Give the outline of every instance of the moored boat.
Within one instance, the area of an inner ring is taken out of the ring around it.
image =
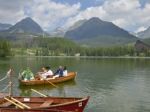
[[[83,112],[84,109],[89,99],[89,97],[82,98],[68,97],[69,98],[63,97],[18,97],[12,96],[14,97],[8,97],[0,98],[0,112]]]
[[[48,84],[52,83],[50,84],[55,83],[59,83],[71,80],[75,79],[75,78],[77,74],[76,72],[69,72],[67,76],[60,77],[54,78],[56,79],[50,78],[42,79],[38,80],[38,79],[27,80],[23,80],[19,79],[20,84],[25,85],[37,85],[44,84]]]

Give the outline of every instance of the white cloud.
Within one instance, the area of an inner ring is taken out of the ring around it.
[[[0,0],[0,22],[4,23],[8,23],[15,24],[15,22],[20,20],[21,19],[25,17],[24,13],[24,9],[23,11],[25,5],[28,4],[30,4],[25,0],[12,0],[8,1],[4,0]]]
[[[28,9],[31,17],[39,23],[44,29],[48,29],[48,28],[52,29],[56,27],[58,26],[56,25],[62,25],[64,23],[65,19],[71,16],[73,16],[79,11],[80,7],[80,3],[75,4],[73,5],[57,3],[54,2],[49,0],[34,0],[34,3],[33,3],[31,8],[29,9]]]
[[[119,19],[115,19],[114,21],[111,21],[118,26],[122,27],[122,28],[127,26],[128,24],[128,22],[123,18],[117,18]]]
[[[141,8],[141,4],[140,4],[139,0],[106,0],[102,5],[94,7],[90,7],[84,10],[79,12],[76,16],[69,18],[65,26],[67,26],[71,25],[75,22],[81,19],[88,19],[92,17],[98,17],[103,20],[112,22],[120,27],[121,27],[127,30],[131,31],[135,31],[142,26],[146,27],[150,26],[150,22],[149,24],[150,18],[150,13],[149,15],[150,8],[150,4],[148,3],[144,6],[146,7]]]
[[[150,13],[149,15],[150,9],[150,4],[148,1],[145,6],[141,8],[141,4],[140,4],[139,0],[103,0],[102,4],[98,6],[92,6],[85,9],[82,9],[82,4],[78,3],[71,5],[67,3],[61,3],[50,0],[10,0],[9,2],[5,0],[0,0],[0,22],[5,23],[9,23],[14,24],[27,16],[29,16],[32,18],[42,26],[42,28],[49,30],[49,29],[53,29],[57,27],[66,27],[64,28],[71,26],[75,22],[82,19],[88,19],[92,17],[98,17],[103,20],[112,22],[117,25],[127,30],[132,31],[137,31],[142,28],[140,27],[146,28],[150,25],[149,20],[150,22]]]
[[[102,18],[106,16],[106,11],[102,8],[104,7],[91,7],[89,8],[85,9],[87,10],[81,11],[76,15],[77,16],[71,17],[69,18],[66,23],[64,27],[68,27],[67,28],[72,25],[79,20],[86,19],[90,19],[92,17],[97,17]]]
[[[52,29],[58,26],[58,25],[62,25],[64,23],[65,19],[71,16],[73,16],[79,11],[80,7],[80,3],[74,4],[73,5],[57,3],[51,0],[29,0],[31,1],[23,0],[10,0],[9,2],[5,0],[0,0],[0,22],[5,23],[9,23],[14,24],[18,21],[19,21],[24,18],[28,16],[29,16],[32,18],[42,26],[42,28],[47,29]]]
[[[136,33],[143,31],[147,30],[146,29],[146,28],[142,26],[143,27],[139,27],[135,32]]]

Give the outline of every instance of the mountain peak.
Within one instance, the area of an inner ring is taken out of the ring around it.
[[[138,37],[143,39],[150,38],[150,26],[145,30],[137,33]]]
[[[90,21],[95,21],[99,22],[102,21],[100,18],[96,17],[93,17],[88,20]]]
[[[32,18],[28,17],[27,17],[23,19],[14,25],[15,26],[10,27],[8,31],[11,33],[25,33],[38,34],[42,34],[43,32],[42,27],[41,29],[40,25],[37,24]]]
[[[108,42],[110,41],[112,43],[119,43],[123,42],[122,43],[126,40],[126,42],[130,42],[136,40],[136,37],[130,34],[126,31],[122,29],[115,25],[111,22],[104,21],[98,18],[98,17],[95,17],[91,18],[75,29],[68,31],[65,33],[65,37],[72,39],[79,42],[83,41],[90,42],[94,40],[94,38],[96,43],[97,43],[101,42],[105,40],[108,40]],[[109,40],[110,39],[112,40]]]
[[[27,17],[21,20],[22,21],[29,21],[27,22],[31,21],[29,22],[35,22],[31,17]]]

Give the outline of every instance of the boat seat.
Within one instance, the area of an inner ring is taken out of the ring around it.
[[[50,106],[53,102],[53,100],[49,100],[45,101],[42,105],[41,103],[40,107],[46,107]]]

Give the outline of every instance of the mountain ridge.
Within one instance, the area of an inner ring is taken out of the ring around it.
[[[143,39],[150,38],[150,26],[145,30],[137,33],[137,35],[138,37]]]
[[[10,24],[4,23],[0,23],[0,31],[6,30],[10,28],[12,25]]]
[[[121,28],[115,25],[111,22],[104,21],[96,17],[94,17],[90,19],[85,22],[80,26],[79,27],[72,30],[70,30],[65,33],[65,37],[76,41],[79,42],[81,42],[81,40],[84,44],[84,40],[89,41],[88,43],[93,42],[94,42],[94,41],[98,43],[97,40],[100,42],[105,40],[106,44],[109,44],[109,42],[112,43],[117,44],[118,42],[123,43],[126,39],[126,42],[125,43],[132,42],[138,39],[136,38],[138,37],[136,37],[132,35],[128,32]],[[95,38],[96,40],[94,40]],[[108,39],[108,43],[107,42]]]
[[[31,33],[36,34],[42,34],[43,32],[43,31],[39,24],[37,24],[34,20],[29,17],[25,18],[18,22],[7,30],[9,33],[30,33],[33,34]]]

